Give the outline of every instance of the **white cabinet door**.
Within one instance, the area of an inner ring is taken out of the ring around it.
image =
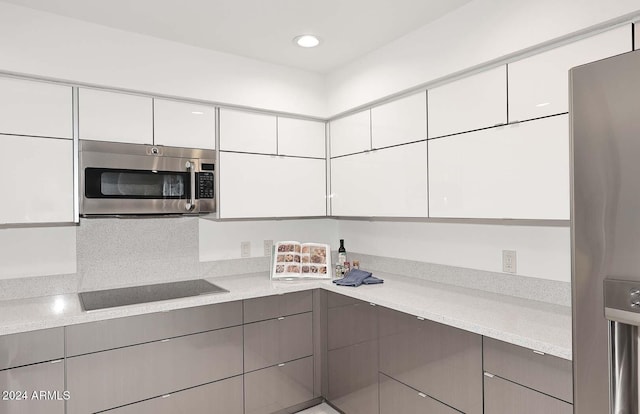
[[[426,92],[423,92],[376,107],[371,110],[371,123],[372,145],[374,149],[387,147],[400,144],[427,139],[427,125]]]
[[[371,149],[371,110],[367,110],[330,122],[331,157],[361,152]]]
[[[72,87],[40,82],[9,78],[0,78],[0,133],[61,138],[72,138]]]
[[[429,141],[429,197],[430,217],[537,219],[569,219],[569,128],[568,115],[561,115],[522,123],[463,134]]]
[[[0,135],[0,176],[4,177],[2,188],[4,202],[0,204],[0,223],[28,223],[73,222],[73,141],[64,139],[41,138],[22,136]]]
[[[152,98],[91,89],[80,88],[79,93],[79,127],[80,139],[120,142],[140,144],[153,144],[153,127]]]
[[[635,23],[634,24],[634,40],[635,50],[636,50],[640,49],[640,21],[639,21]]]
[[[215,149],[215,107],[200,105],[191,103],[158,99],[154,99],[153,113],[154,125],[154,144],[168,146],[192,148]]]
[[[568,71],[573,67],[622,53],[631,51],[632,41],[631,30],[629,26],[625,26],[532,56],[508,65],[509,117],[510,122],[521,121],[556,114],[568,112],[569,89],[568,78]]]
[[[428,91],[428,125],[430,138],[479,129],[507,123],[507,83],[506,66],[502,66],[432,89]]]
[[[219,172],[220,176],[220,218],[285,217],[326,216],[326,187],[325,160],[254,154],[231,153],[221,152]]]
[[[288,118],[278,117],[278,154],[282,155],[299,156],[318,158],[325,158],[325,150],[326,146],[325,133],[325,123],[321,122]]]
[[[249,112],[245,112],[226,109],[221,109],[219,121],[220,123],[220,150],[269,154],[276,154],[277,150],[277,143],[276,116]]]
[[[421,142],[342,157],[331,160],[332,216],[399,217],[427,217],[427,142]]]

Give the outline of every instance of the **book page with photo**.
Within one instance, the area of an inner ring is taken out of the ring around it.
[[[331,278],[330,255],[330,248],[328,244],[314,243],[302,243],[295,241],[280,241],[275,244],[275,248],[272,273],[272,278]]]

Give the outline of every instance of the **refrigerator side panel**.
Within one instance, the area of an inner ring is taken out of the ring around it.
[[[640,281],[640,53],[633,52],[573,69],[570,74],[571,81],[572,179],[572,251],[574,401],[576,414],[601,414],[609,412],[609,346],[608,323],[604,316],[603,282],[606,277]]]

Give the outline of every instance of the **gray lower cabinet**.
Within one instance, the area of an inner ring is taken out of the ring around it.
[[[313,325],[312,312],[248,324],[244,325],[244,366],[245,372],[256,370],[300,358],[313,355]]]
[[[46,361],[59,359],[64,357],[64,335],[63,328],[53,328],[49,329],[0,336],[0,370],[25,365]]]
[[[354,345],[328,351],[328,392],[327,399],[346,414],[367,414],[378,413],[378,343],[376,339]]]
[[[568,402],[573,402],[572,365],[571,361],[533,351],[529,349],[510,344],[490,338],[484,337],[484,370],[496,375],[514,382],[550,395]]]
[[[244,312],[244,323],[249,323],[264,320],[277,318],[283,316],[292,315],[312,311],[313,302],[312,291],[303,291],[301,292],[296,292],[279,295],[274,295],[265,297],[246,300],[243,302]]]
[[[242,301],[236,301],[225,303],[202,306],[114,319],[75,325],[66,327],[66,356],[74,356],[126,346],[197,333],[234,326],[242,325]]]
[[[302,359],[255,371],[245,374],[245,414],[270,414],[313,399],[313,357],[307,357]]]
[[[409,387],[383,374],[380,374],[380,414],[460,414],[460,412],[438,401],[433,399],[425,394]]]
[[[54,362],[47,362],[0,371],[0,413],[5,414],[64,414],[65,408],[63,399],[64,385],[64,363],[62,359]],[[40,391],[50,392],[46,395],[41,395]],[[38,399],[33,398],[33,392],[37,393]],[[19,398],[16,393],[20,394]],[[26,392],[26,400],[24,395]]]
[[[104,412],[110,414],[243,414],[243,380],[242,375],[227,379],[166,395]]]
[[[385,308],[380,308],[379,317],[380,371],[385,374],[446,404],[468,414],[482,414],[483,389],[482,346],[482,336]]]
[[[179,390],[242,374],[243,367],[242,348],[243,336],[241,327],[233,327],[203,333],[73,357],[67,359],[67,386],[72,396],[67,405],[67,414],[84,414],[112,408],[159,396]]]
[[[378,338],[378,329],[377,308],[366,302],[360,301],[353,302],[353,299],[343,301],[336,298],[337,294],[333,293],[329,293],[328,298],[328,302],[339,303],[348,303],[341,306],[329,307],[327,313],[328,322],[327,335],[328,350],[330,350],[352,345],[362,342],[374,340]]]
[[[484,381],[484,391],[485,395],[484,406],[484,414],[573,414],[573,406],[568,403],[506,380],[497,376],[489,377],[485,376]]]

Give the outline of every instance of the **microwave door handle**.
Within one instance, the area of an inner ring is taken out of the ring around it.
[[[186,161],[185,165],[186,169],[190,172],[190,200],[185,207],[187,211],[191,211],[195,209],[196,203],[196,182],[195,163],[192,161]]]

